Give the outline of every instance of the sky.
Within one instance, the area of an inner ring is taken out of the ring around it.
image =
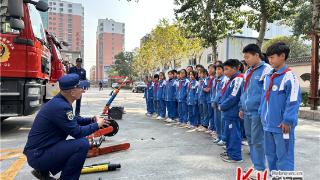
[[[69,2],[81,3],[84,7],[84,65],[88,75],[91,66],[95,65],[96,53],[96,30],[98,22],[98,19],[110,18],[116,21],[125,23],[125,51],[131,51],[140,45],[140,40],[143,36],[151,31],[158,23],[160,19],[165,18],[172,20],[174,17],[174,5],[173,0],[132,0],[130,3],[126,0],[64,0]]]

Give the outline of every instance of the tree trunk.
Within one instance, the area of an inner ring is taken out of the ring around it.
[[[319,77],[319,42],[320,26],[319,22],[320,16],[320,0],[313,0],[313,6],[312,27],[312,52],[311,71],[310,90],[310,94],[309,98],[310,102],[310,106],[311,110],[317,110],[318,103],[319,99],[318,95]]]
[[[320,31],[320,26],[319,22],[320,14],[320,0],[313,0],[313,11],[312,15],[313,13],[312,22],[312,30],[315,31],[317,30]]]
[[[266,15],[263,11],[262,9],[261,14],[260,25],[259,34],[259,35],[257,39],[257,44],[261,49],[262,45],[262,44],[264,40],[266,30],[267,26],[267,19]]]
[[[212,55],[213,63],[216,63],[218,59],[217,48],[217,43],[212,43]]]

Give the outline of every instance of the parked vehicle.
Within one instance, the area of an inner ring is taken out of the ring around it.
[[[142,82],[134,82],[133,85],[132,92],[139,93],[140,92],[144,92],[145,88],[147,87],[145,83],[141,81]]]

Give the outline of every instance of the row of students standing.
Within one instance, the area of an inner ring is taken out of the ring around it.
[[[262,60],[262,54],[260,48],[254,44],[247,45],[243,50],[244,58],[249,68],[243,74],[240,70],[242,63],[236,59],[229,59],[224,62],[219,62],[209,66],[207,71],[202,65],[197,65],[195,70],[190,66],[179,71],[172,70],[168,72],[168,79],[166,80],[164,73],[154,75],[153,80],[149,79],[145,94],[147,105],[147,116],[153,116],[160,120],[164,119],[169,125],[184,128],[189,128],[188,133],[197,131],[209,133],[215,138],[214,143],[225,146],[226,151],[220,154],[223,161],[235,163],[242,162],[241,143],[243,138],[247,137],[250,150],[250,157],[254,170],[253,177],[259,172],[265,170],[267,161],[269,171],[276,170],[290,171],[294,170],[294,131],[297,124],[298,114],[301,97],[299,83],[297,78],[285,63],[290,51],[289,46],[279,41],[268,48],[266,54],[271,66]]]

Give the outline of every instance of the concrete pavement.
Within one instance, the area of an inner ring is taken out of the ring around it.
[[[235,179],[236,175],[236,169],[238,166],[244,168],[250,167],[250,160],[247,151],[248,147],[244,146],[243,156],[244,158],[244,163],[238,164],[231,164],[223,162],[219,157],[219,153],[223,152],[222,148],[214,144],[208,135],[203,133],[186,133],[186,129],[181,129],[167,126],[161,121],[145,117],[145,105],[142,93],[133,93],[128,90],[121,90],[113,105],[124,105],[126,113],[123,119],[118,121],[120,129],[117,135],[109,139],[103,145],[125,142],[131,143],[131,147],[129,150],[87,159],[85,163],[86,165],[103,162],[120,163],[122,168],[116,171],[82,175],[80,179],[110,179],[134,179],[141,180],[146,179],[150,180],[171,179]],[[8,179],[14,176],[14,179],[34,179],[30,172],[31,169],[26,162],[24,157],[19,151],[24,147],[28,133],[31,127],[34,116],[11,118],[4,121],[1,125],[1,178]],[[320,122],[300,119],[299,124],[296,130],[296,150],[295,154],[296,170],[304,172],[305,179],[318,179],[320,176]],[[91,116],[101,113],[103,106],[108,98],[110,90],[105,90],[100,92],[96,89],[91,89],[83,96],[81,116]]]

